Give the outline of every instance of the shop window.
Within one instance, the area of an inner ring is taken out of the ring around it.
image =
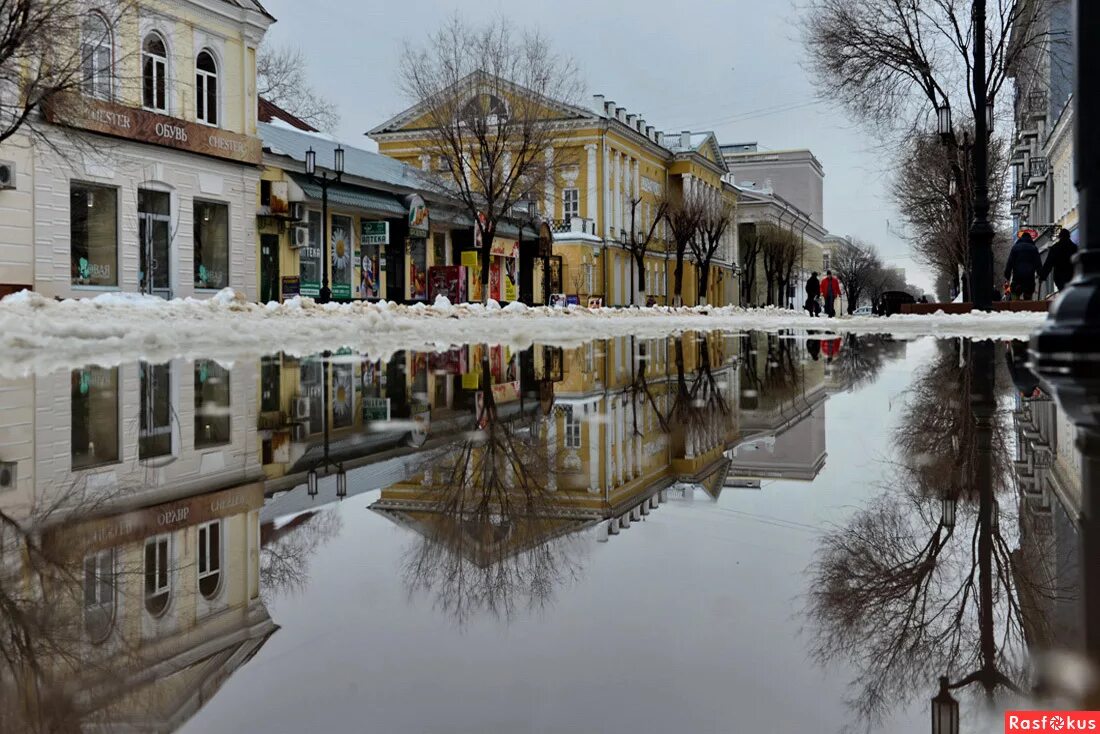
[[[581,446],[581,430],[582,426],[580,418],[575,415],[573,407],[565,407],[564,445],[567,449],[579,449]]]
[[[446,249],[446,232],[433,232],[432,237],[433,248],[432,251],[433,257],[432,266],[444,266],[448,264]]]
[[[118,238],[117,189],[74,182],[70,186],[70,233],[71,277],[73,285],[117,286]]]
[[[71,461],[73,470],[86,469],[119,462],[119,415],[118,368],[89,367],[71,372]]]
[[[89,14],[82,24],[81,35],[81,86],[85,95],[109,101],[112,96],[113,45],[111,29],[103,16],[93,12]]]
[[[332,391],[333,427],[337,429],[351,426],[354,421],[355,389],[354,378],[354,366],[350,364],[339,363],[332,365]]]
[[[563,218],[566,223],[570,222],[572,218],[580,216],[580,208],[579,189],[575,188],[568,188],[563,190]]]
[[[229,258],[228,208],[226,204],[195,200],[194,205],[194,284],[196,288],[213,289],[225,288],[228,284]]]
[[[202,50],[196,58],[196,117],[199,122],[214,126],[218,125],[218,75],[217,66],[213,54],[207,50]]]
[[[106,549],[85,557],[84,562],[84,623],[86,632],[93,642],[102,642],[110,633],[114,619],[116,594],[115,555],[114,549]]]
[[[220,585],[222,560],[221,556],[222,536],[222,525],[220,521],[215,521],[200,526],[198,532],[198,581],[200,593],[207,599],[211,599],[217,595]]]
[[[261,361],[261,412],[273,412],[281,410],[281,363],[279,357],[264,357]]]
[[[299,395],[307,399],[309,404],[308,416],[304,421],[311,435],[319,433],[323,430],[326,410],[324,403],[324,395],[325,363],[318,359],[309,359],[301,361],[299,369]],[[294,420],[302,420],[301,416],[296,416]]]
[[[154,32],[149,34],[143,42],[142,51],[142,64],[143,106],[147,109],[162,112],[167,111],[167,97],[166,93],[167,75],[167,50],[164,40],[159,34]]]
[[[231,439],[230,386],[229,371],[210,360],[197,360],[194,366],[195,448],[228,444]]]
[[[164,613],[168,606],[170,599],[170,586],[169,559],[170,541],[169,536],[157,536],[146,541],[145,546],[144,571],[145,582],[144,595],[146,609],[151,615],[158,616]]]
[[[141,382],[141,403],[139,441],[139,460],[143,460],[171,454],[172,450],[171,432],[172,418],[171,391],[171,365],[167,363],[158,365],[141,362],[139,366]]]

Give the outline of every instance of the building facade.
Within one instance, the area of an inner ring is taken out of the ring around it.
[[[96,62],[84,64],[80,92],[55,100],[42,111],[46,124],[42,139],[17,135],[0,147],[0,160],[15,161],[15,189],[0,191],[0,210],[12,215],[4,218],[5,247],[0,250],[0,288],[7,292],[27,287],[53,297],[87,297],[108,291],[140,292],[167,297],[208,296],[227,286],[256,298],[255,197],[260,175],[261,150],[256,128],[256,51],[273,18],[255,0],[143,0],[116,22],[94,12],[83,22],[80,44]]]

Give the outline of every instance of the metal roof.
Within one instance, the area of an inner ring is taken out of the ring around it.
[[[374,191],[346,184],[330,184],[328,195],[329,205],[342,206],[401,217],[408,215],[408,207],[397,197],[386,192]],[[319,201],[322,197],[321,187],[305,176],[291,173],[291,177],[294,181],[310,199]]]

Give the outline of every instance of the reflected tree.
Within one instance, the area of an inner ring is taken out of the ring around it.
[[[319,549],[340,534],[342,527],[342,516],[333,508],[321,511],[300,515],[287,524],[277,528],[270,524],[261,527],[261,548],[259,564],[260,589],[266,603],[275,595],[300,593],[309,581],[310,565],[313,557]]]
[[[557,587],[574,579],[580,568],[575,558],[576,543],[567,536],[578,525],[557,511],[554,453],[547,443],[543,420],[523,421],[524,407],[521,399],[519,416],[506,417],[494,394],[489,358],[482,358],[474,424],[453,443],[432,454],[424,466],[422,486],[429,499],[423,511],[406,512],[403,519],[417,523],[423,538],[405,560],[404,571],[409,593],[426,592],[433,594],[438,607],[462,625],[482,612],[509,620],[519,608],[544,608],[552,599]]]

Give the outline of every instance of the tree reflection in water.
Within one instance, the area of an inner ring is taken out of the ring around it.
[[[519,415],[505,416],[495,397],[488,355],[483,357],[474,422],[465,434],[428,458],[421,483],[429,499],[424,510],[401,511],[399,521],[416,524],[422,537],[404,563],[404,573],[409,593],[432,593],[438,607],[462,625],[477,615],[485,613],[509,620],[519,608],[538,609],[549,603],[558,587],[575,579],[580,570],[578,540],[568,535],[584,524],[559,511],[553,472],[555,467],[540,415],[521,400]]]
[[[1032,676],[1027,650],[1049,622],[1043,615],[1033,615],[1022,601],[1066,593],[1014,552],[1017,497],[1009,450],[1007,410],[997,409],[992,342],[970,344],[941,342],[933,361],[918,374],[894,440],[898,456],[890,484],[846,525],[825,536],[813,567],[808,609],[814,636],[813,651],[822,664],[844,659],[856,668],[849,702],[858,720],[871,730],[894,708],[926,700],[936,692],[936,679],[947,675],[953,688],[992,699],[998,691],[1022,691]]]
[[[334,507],[297,516],[290,522],[277,528],[272,523],[261,526],[261,546],[259,563],[260,592],[266,604],[279,595],[296,594],[304,590],[309,581],[310,563],[319,548],[339,535],[342,529],[342,516]]]

